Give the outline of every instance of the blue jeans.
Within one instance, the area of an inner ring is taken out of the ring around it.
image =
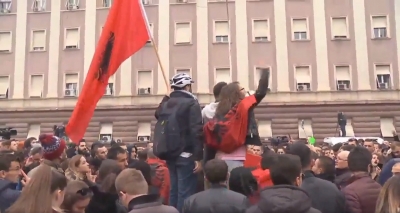
[[[244,161],[240,160],[224,160],[228,166],[228,172],[230,172],[235,168],[244,166]]]
[[[194,173],[193,170],[195,167],[195,163],[193,160],[186,158],[180,157],[175,161],[167,161],[167,166],[169,170],[170,176],[170,186],[169,205],[174,207],[180,212],[182,212],[182,209],[185,199],[196,193],[197,187],[197,174]]]

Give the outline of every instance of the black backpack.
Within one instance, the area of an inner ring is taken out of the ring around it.
[[[159,158],[163,160],[173,160],[179,157],[183,150],[185,146],[185,142],[181,136],[181,129],[179,125],[178,119],[180,115],[181,108],[179,104],[169,102],[172,100],[170,100],[161,105],[160,113],[159,113],[157,122],[155,126],[154,132],[153,149],[154,154]]]

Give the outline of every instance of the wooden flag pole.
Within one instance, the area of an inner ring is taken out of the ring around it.
[[[153,36],[150,36],[153,48],[155,52],[160,68],[161,69],[165,84],[166,85],[168,94],[169,94],[169,90],[170,90],[169,86],[169,82],[166,76],[164,68],[162,63],[161,60],[158,50],[157,46],[154,40]]]

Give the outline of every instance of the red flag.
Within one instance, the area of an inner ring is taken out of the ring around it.
[[[76,143],[82,138],[92,117],[98,102],[104,94],[110,77],[114,74],[122,63],[124,61],[142,48],[150,38],[148,31],[148,27],[147,20],[141,0],[116,0],[111,8],[94,54],[90,67],[74,110],[66,127],[66,133],[71,140]]]

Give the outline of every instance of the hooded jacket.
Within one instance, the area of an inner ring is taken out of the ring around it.
[[[6,212],[4,211],[10,207],[10,206],[14,204],[14,203],[18,198],[20,194],[20,191],[16,190],[15,189],[15,184],[7,180],[1,179],[0,180],[0,212]]]
[[[299,187],[288,185],[279,185],[266,188],[260,192],[260,201],[255,205],[247,209],[246,213],[321,213],[320,211],[315,209],[311,207],[311,200],[307,193]]]
[[[383,186],[388,179],[392,177],[392,168],[396,163],[400,162],[400,158],[392,158],[394,159],[390,159],[383,167],[381,172],[379,176],[378,183]]]

